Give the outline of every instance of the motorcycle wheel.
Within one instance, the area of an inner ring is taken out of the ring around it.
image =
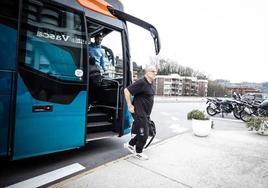
[[[240,119],[242,119],[240,117],[240,113],[238,109],[234,108],[233,110],[233,114],[235,118]]]
[[[250,120],[251,116],[251,114],[249,114],[245,111],[243,111],[245,110],[241,111],[240,115],[240,119],[245,122],[248,122]]]
[[[209,106],[207,106],[206,110],[209,115],[212,116],[216,115],[217,114],[216,110]]]

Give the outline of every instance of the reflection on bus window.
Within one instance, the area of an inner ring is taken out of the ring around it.
[[[60,7],[52,6],[46,3],[37,2],[30,0],[28,0],[23,13],[24,23],[26,28],[25,44],[26,42],[26,51],[24,64],[29,67],[53,77],[63,80],[78,81],[85,81],[85,74],[76,75],[77,70],[83,72],[86,54],[83,54],[85,49],[86,49],[84,29],[82,23],[82,16],[74,12],[66,10]]]

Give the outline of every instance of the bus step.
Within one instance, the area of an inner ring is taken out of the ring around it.
[[[118,133],[117,133],[110,131],[105,131],[107,132],[103,132],[97,133],[87,134],[86,138],[86,142],[89,142],[90,141],[102,139],[109,138],[113,137],[118,136]]]
[[[89,123],[87,124],[87,128],[95,127],[110,126],[113,124],[110,122],[104,121],[102,122],[95,122]]]
[[[110,122],[104,121],[106,122],[100,122],[88,123],[87,126],[87,133],[91,133],[102,132],[111,131],[113,130],[112,125],[112,123]]]
[[[99,113],[89,113],[87,119],[88,117],[87,121],[92,123],[96,122],[100,122],[107,121],[108,119],[108,118],[107,114],[98,112]]]

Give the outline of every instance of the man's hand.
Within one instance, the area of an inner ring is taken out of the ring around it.
[[[128,107],[129,112],[134,113],[135,111],[134,110],[134,106],[132,104],[129,106]]]
[[[129,112],[134,113],[135,111],[134,112],[134,107],[131,102],[131,95],[127,88],[125,88],[124,91],[125,97],[128,107]]]

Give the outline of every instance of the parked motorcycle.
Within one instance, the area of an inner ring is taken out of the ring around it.
[[[245,105],[246,104],[248,104],[244,101],[241,101],[237,100],[233,102],[233,114],[235,118],[240,119],[240,114],[243,109],[244,109]]]
[[[252,116],[268,116],[268,100],[265,100],[260,103],[259,101],[256,101],[252,104],[245,104],[245,105],[244,109],[240,112],[240,117],[242,121],[248,122]]]
[[[208,105],[206,109],[207,113],[211,116],[213,116],[219,113],[221,113],[222,117],[224,117],[224,113],[227,114],[233,112],[234,107],[233,106],[232,102],[234,101],[230,100],[222,100],[215,98],[216,99],[212,98],[207,98],[207,103]]]
[[[259,106],[257,111],[259,116],[268,116],[268,100],[265,100],[262,102],[261,103]]]
[[[207,98],[207,100],[206,104],[208,104],[207,108],[206,109],[207,113],[211,116],[213,116],[220,112],[219,107],[219,103],[218,99],[214,98]]]

